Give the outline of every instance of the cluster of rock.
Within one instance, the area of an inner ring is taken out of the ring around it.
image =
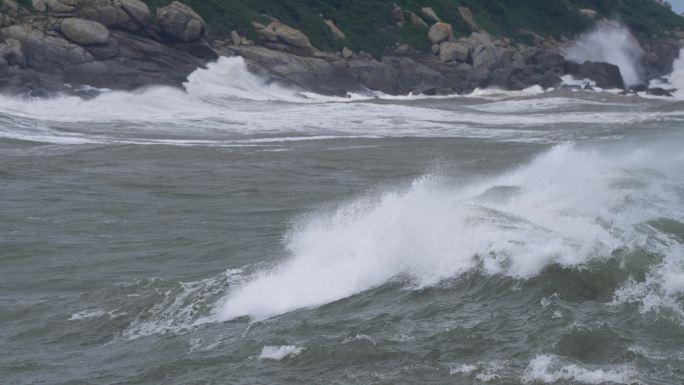
[[[142,0],[32,0],[32,10],[24,10],[12,0],[0,0],[0,90],[6,93],[40,95],[55,92],[79,92],[81,85],[127,90],[155,84],[180,86],[191,72],[217,57],[217,53],[243,56],[252,70],[274,80],[325,94],[345,94],[350,91],[377,90],[390,94],[439,94],[468,93],[477,88],[493,86],[511,90],[519,90],[536,85],[548,88],[561,86],[563,74],[591,80],[600,88],[625,88],[619,68],[611,64],[591,62],[578,63],[567,60],[560,54],[562,42],[544,38],[529,31],[535,45],[517,44],[506,38],[496,39],[480,29],[468,7],[459,7],[460,16],[472,32],[468,37],[456,38],[451,25],[442,21],[432,8],[422,8],[419,13],[405,11],[395,4],[390,16],[398,26],[409,23],[425,28],[433,52],[423,52],[406,45],[399,45],[387,51],[381,61],[363,52],[356,53],[345,47],[340,53],[323,52],[315,48],[304,33],[274,18],[264,16],[265,22],[251,22],[257,39],[254,43],[234,30],[228,39],[214,41],[213,48],[206,43],[207,28],[203,19],[190,8],[177,0],[153,13]],[[648,43],[645,57],[651,77],[668,73],[681,42],[660,39]],[[320,16],[334,38],[344,42],[345,34],[335,23]],[[589,17],[597,17],[594,10],[581,10]]]
[[[432,8],[423,8],[420,16],[413,12],[405,12],[396,5],[390,17],[399,25],[408,22],[427,27],[427,37],[432,45],[432,55],[405,45],[397,46],[380,60],[362,52],[356,53],[346,48],[340,53],[326,53],[316,50],[303,33],[274,19],[269,25],[253,23],[260,40],[257,45],[238,39],[241,44],[229,44],[218,47],[223,54],[243,56],[254,70],[273,79],[320,92],[343,94],[347,91],[369,89],[391,94],[423,93],[428,94],[468,93],[479,87],[492,86],[510,90],[520,90],[536,85],[548,89],[562,86],[562,76],[571,74],[574,78],[591,80],[597,87],[625,89],[619,67],[608,63],[588,61],[580,64],[564,58],[561,53],[563,43],[528,32],[536,43],[532,45],[517,44],[506,38],[496,39],[479,28],[470,10],[464,6],[459,9],[462,18],[473,32],[469,37],[455,38],[451,24],[442,22]],[[669,73],[680,46],[678,42],[654,40],[653,47],[647,47],[651,78]],[[330,21],[325,21],[328,25],[341,40],[345,34]],[[596,11],[582,10],[590,17],[596,17]]]
[[[0,30],[0,89],[15,94],[43,95],[55,92],[78,92],[81,86],[121,89],[131,89],[154,84],[181,85],[191,72],[217,57],[214,51],[202,41],[206,34],[206,26],[201,17],[182,3],[174,2],[153,14],[145,3],[139,0],[32,0],[33,11],[21,10],[13,0],[1,0],[2,26]]]

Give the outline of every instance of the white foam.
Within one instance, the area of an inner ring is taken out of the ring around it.
[[[602,384],[606,383],[629,384],[634,382],[635,373],[632,369],[623,367],[622,368],[600,369],[591,370],[574,364],[562,365],[555,361],[561,361],[556,357],[548,355],[540,355],[532,360],[525,371],[522,379],[524,383],[555,383],[559,381],[567,381],[588,384]]]
[[[637,40],[626,27],[612,21],[598,23],[596,29],[582,36],[568,48],[564,51],[564,55],[568,58],[579,62],[590,61],[606,62],[619,66],[625,85],[632,85],[641,84],[642,79],[640,62],[644,52]]]
[[[290,345],[284,346],[264,346],[261,353],[259,358],[263,360],[271,360],[280,361],[286,358],[293,358],[300,354],[300,353],[304,351],[304,348]]]
[[[109,314],[105,310],[99,309],[93,310],[86,310],[76,313],[72,314],[68,320],[69,321],[77,321],[96,318],[100,318]]]
[[[187,91],[163,87],[155,87],[134,92],[108,91],[90,101],[68,96],[27,100],[0,96],[0,138],[66,145],[98,145],[102,144],[237,147],[280,143],[288,141],[321,140],[345,138],[414,137],[491,138],[528,142],[547,142],[566,137],[565,130],[573,130],[569,126],[589,123],[610,125],[667,120],[680,121],[683,117],[680,111],[662,112],[626,111],[619,105],[600,103],[608,107],[620,107],[611,111],[581,110],[567,111],[568,106],[596,105],[600,102],[566,98],[543,98],[533,97],[544,91],[534,87],[522,92],[506,92],[494,90],[477,90],[471,97],[477,99],[477,103],[454,100],[453,104],[441,108],[421,103],[404,103],[400,101],[421,98],[417,96],[396,97],[391,101],[378,102],[374,99],[353,99],[309,95],[275,84],[270,84],[250,73],[241,57],[224,58],[192,74],[185,86]],[[558,124],[569,125],[560,129]]]
[[[450,375],[461,375],[470,376],[474,375],[474,378],[482,382],[490,382],[501,378],[499,372],[505,368],[508,364],[507,362],[495,360],[496,361],[482,361],[477,363],[477,365],[472,365],[464,364],[459,367],[452,367],[450,370]]]
[[[260,271],[226,297],[216,309],[217,317],[224,320],[245,316],[261,319],[298,309],[318,306],[342,299],[378,286],[396,277],[409,276],[419,288],[432,285],[474,269],[490,275],[501,274],[521,278],[534,277],[548,265],[579,266],[597,258],[607,258],[615,249],[645,241],[634,230],[634,225],[653,218],[682,216],[677,195],[667,179],[651,178],[648,173],[636,175],[627,171],[648,166],[673,171],[682,166],[660,150],[652,152],[643,150],[606,155],[593,151],[580,151],[570,145],[561,145],[532,161],[529,165],[492,179],[460,186],[443,185],[438,177],[429,175],[414,182],[407,190],[387,192],[351,202],[330,213],[322,213],[303,220],[294,227],[286,242],[289,258],[274,268]],[[613,185],[630,178],[648,186],[640,190],[622,189]]]
[[[652,87],[658,87],[670,90],[673,90],[672,95],[678,99],[684,99],[684,49],[680,50],[678,57],[673,63],[673,69],[671,73],[663,79],[653,79],[648,86]],[[651,96],[655,99],[660,97]]]

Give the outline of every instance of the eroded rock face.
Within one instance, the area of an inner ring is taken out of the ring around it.
[[[95,21],[76,18],[65,18],[60,25],[60,29],[67,39],[81,45],[85,45],[106,44],[109,40],[109,31],[105,25]]]
[[[177,1],[175,1],[167,6],[157,10],[157,22],[163,34],[173,39],[185,42],[188,42],[200,39],[205,35],[206,29],[205,24],[203,19],[189,7]]]

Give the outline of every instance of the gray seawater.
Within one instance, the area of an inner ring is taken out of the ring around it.
[[[242,74],[240,83],[223,84],[214,77],[245,70],[235,59],[190,78],[187,93],[158,88],[135,94],[111,93],[89,101],[68,98],[28,101],[1,99],[0,119],[0,384],[377,384],[681,384],[684,377],[684,102],[596,93],[485,93],[471,97],[337,100],[293,93]]]

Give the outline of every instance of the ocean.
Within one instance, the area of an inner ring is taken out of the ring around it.
[[[684,378],[684,97],[661,98],[534,88],[519,92],[480,90],[469,96],[436,97],[361,95],[339,98],[294,91],[249,74],[241,58],[225,58],[191,75],[184,91],[157,87],[130,93],[109,91],[89,100],[63,96],[47,99],[0,98],[0,384],[245,384],[681,384]]]

